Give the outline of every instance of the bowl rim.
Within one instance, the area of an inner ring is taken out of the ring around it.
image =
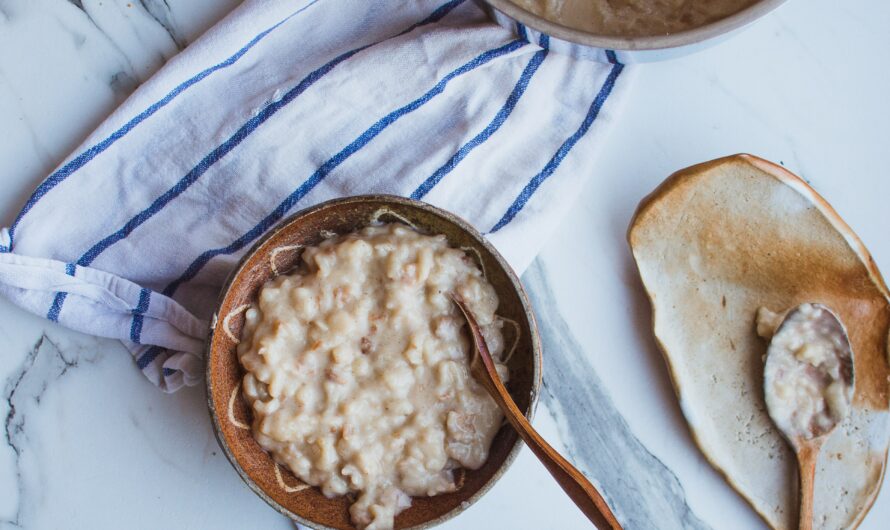
[[[205,387],[207,404],[215,438],[227,460],[244,483],[257,495],[275,510],[292,520],[315,530],[337,530],[310,520],[292,512],[269,496],[249,475],[238,462],[222,434],[219,414],[213,399],[214,383],[211,376],[212,345],[217,329],[219,311],[226,299],[234,281],[242,271],[247,262],[264,244],[289,225],[304,216],[328,208],[356,202],[380,202],[418,208],[452,222],[487,250],[506,274],[521,303],[523,311],[528,321],[532,348],[532,382],[528,409],[524,416],[532,422],[540,393],[543,368],[542,345],[537,323],[531,303],[516,273],[491,243],[467,221],[452,213],[427,203],[394,195],[380,194],[365,194],[332,199],[305,208],[283,219],[257,240],[232,269],[222,287],[213,312],[212,321],[204,348]],[[403,530],[427,530],[459,515],[474,504],[495,485],[511,466],[525,444],[518,435],[503,462],[481,488],[451,510],[435,518]]]
[[[552,37],[582,45],[619,51],[652,50],[660,50],[679,47],[697,43],[732,31],[755,21],[783,4],[786,0],[760,0],[736,13],[705,25],[670,34],[638,37],[620,37],[596,34],[566,26],[546,19],[523,8],[510,0],[479,0],[519,22],[531,28],[542,32]]]

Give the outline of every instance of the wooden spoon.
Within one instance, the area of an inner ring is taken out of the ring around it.
[[[455,295],[453,299],[468,323],[474,345],[474,352],[471,364],[471,373],[488,392],[502,411],[509,422],[520,436],[557,481],[561,487],[594,525],[601,530],[611,529],[618,530],[622,528],[606,502],[594,486],[586,479],[584,475],[553,449],[534,429],[512,399],[498,376],[495,366],[480,329],[476,320],[460,298]]]
[[[828,436],[847,414],[852,398],[854,381],[853,354],[846,330],[836,315],[822,304],[802,304],[788,311],[770,340],[764,370],[764,389],[768,411],[771,418],[796,453],[799,467],[799,530],[811,530],[813,526],[813,501],[816,465],[821,448]],[[800,391],[808,387],[820,389],[815,403],[823,402],[823,412],[811,406],[813,397],[801,399]]]

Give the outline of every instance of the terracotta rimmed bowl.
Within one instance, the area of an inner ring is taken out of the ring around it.
[[[317,488],[308,487],[272,459],[255,441],[250,430],[251,414],[239,388],[244,373],[237,358],[236,347],[243,323],[244,306],[255,302],[259,289],[278,273],[285,273],[298,265],[301,253],[298,247],[317,244],[332,234],[347,234],[376,222],[406,222],[425,233],[445,235],[452,247],[462,248],[479,263],[501,300],[497,314],[518,323],[518,337],[513,326],[504,326],[505,341],[518,340],[515,352],[509,361],[510,377],[508,389],[521,410],[531,419],[541,383],[541,345],[530,303],[516,275],[495,249],[468,223],[449,213],[421,202],[391,196],[367,195],[329,201],[302,211],[284,220],[267,234],[244,256],[224,287],[207,344],[206,361],[206,379],[209,409],[218,442],[234,468],[249,487],[275,509],[300,523],[316,529],[353,529],[348,510],[351,501],[348,497],[326,498]],[[396,529],[423,529],[432,527],[460,513],[481,497],[502,475],[518,454],[521,442],[511,427],[505,426],[495,435],[487,462],[479,470],[467,470],[457,477],[462,485],[456,492],[430,497],[414,497],[411,507],[394,519]]]

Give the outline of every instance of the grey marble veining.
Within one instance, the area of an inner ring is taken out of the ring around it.
[[[179,50],[183,49],[188,43],[185,38],[181,35],[173,15],[169,2],[166,0],[139,0],[140,4],[146,11],[168,34]]]
[[[288,522],[244,487],[218,448],[211,430],[202,389],[190,389],[172,396],[161,394],[134,369],[128,352],[111,340],[94,338],[55,328],[47,330],[5,374],[5,382],[0,384],[0,416],[3,420],[3,433],[0,442],[0,529],[121,528],[217,528],[225,524],[233,528],[288,528]],[[6,355],[8,366],[15,359]]]
[[[40,405],[44,395],[50,386],[80,365],[93,363],[101,354],[84,355],[82,350],[66,348],[69,353],[64,353],[47,335],[43,335],[27,355],[21,366],[7,381],[3,394],[7,409],[4,425],[5,442],[14,452],[14,467],[17,489],[17,507],[12,518],[0,518],[0,523],[16,527],[27,528],[36,511],[42,508],[47,500],[40,495],[42,481],[48,473],[41,468],[39,453],[35,453],[33,446],[40,443],[39,436],[28,430],[28,418]]]
[[[524,277],[536,301],[548,350],[544,391],[535,424],[557,447],[564,438],[570,457],[603,482],[629,528],[704,528],[696,516],[722,530],[765,528],[749,508],[700,457],[677,411],[666,404],[666,388],[649,388],[657,355],[627,355],[641,344],[636,328],[620,322],[641,317],[635,310],[612,311],[626,302],[614,248],[627,253],[620,236],[636,202],[670,173],[689,164],[744,150],[780,162],[813,182],[864,240],[885,273],[890,267],[890,248],[885,221],[890,179],[885,178],[890,79],[885,69],[890,38],[890,4],[884,0],[789,0],[785,6],[734,39],[696,55],[640,69],[620,118],[602,143],[585,190],[561,227],[566,236],[544,250],[550,281],[535,267]],[[215,446],[201,389],[189,389],[172,396],[161,395],[138,373],[126,352],[110,341],[88,339],[28,315],[0,298],[0,419],[4,420],[0,451],[0,528],[291,528],[291,524],[245,488]],[[0,0],[0,203],[0,225],[8,225],[34,187],[166,57],[193,41],[241,0]],[[564,530],[590,528],[530,453],[523,450],[510,471],[479,503],[442,529]],[[885,529],[890,518],[890,488],[885,488],[861,529]],[[592,332],[579,326],[578,312],[613,314],[609,323],[589,321]],[[576,290],[566,290],[562,275],[588,275]],[[609,349],[597,350],[601,331],[610,332]],[[560,316],[547,307],[555,301],[550,286],[559,293]],[[628,421],[617,420],[606,389]],[[634,439],[634,434],[661,458],[670,471]]]
[[[0,194],[0,224],[7,225],[30,191],[77,146],[79,142],[161,66],[237,5],[241,0],[0,0],[0,130],[5,133],[0,149],[4,183],[21,182],[10,194]]]
[[[108,43],[124,60],[129,68],[129,73],[143,82],[180,49],[170,29],[162,23],[157,14],[149,12],[144,2],[111,2],[92,0],[80,0],[73,4],[80,10],[85,21],[95,28],[93,38],[104,38]],[[152,4],[154,10],[166,19],[167,15]]]
[[[545,267],[540,258],[527,270],[522,279],[535,308],[544,349],[544,389],[542,396],[544,403],[554,416],[568,453],[567,457],[598,483],[626,530],[675,530],[686,529],[705,530],[711,528],[698,518],[687,504],[683,488],[674,473],[647,450],[634,435],[605,390],[600,378],[586,359],[584,350],[560,314],[560,310],[548,281]]]

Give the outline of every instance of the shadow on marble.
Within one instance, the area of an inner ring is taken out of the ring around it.
[[[553,413],[570,458],[593,480],[602,485],[604,493],[626,529],[709,529],[686,504],[685,493],[677,477],[641,444],[614,405],[599,377],[585,357],[583,348],[559,313],[555,298],[547,279],[547,271],[539,259],[529,269],[522,278],[535,307],[544,346],[544,403]]]

